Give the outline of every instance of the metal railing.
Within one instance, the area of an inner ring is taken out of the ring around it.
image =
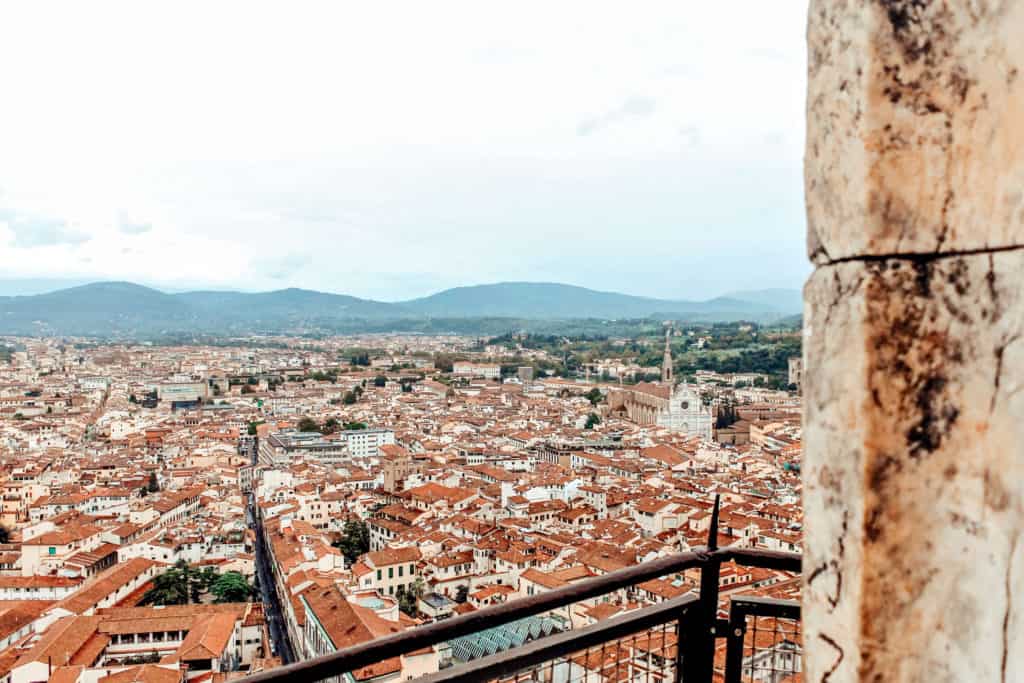
[[[731,599],[727,637],[727,648],[725,666],[725,683],[779,683],[798,679],[801,672],[801,657],[802,651],[799,604],[794,602],[754,596],[738,596]]]
[[[735,597],[728,620],[719,619],[719,575],[722,562],[800,573],[800,554],[747,548],[717,548],[718,504],[716,499],[707,547],[635,565],[550,591],[471,612],[359,644],[316,658],[302,661],[240,679],[245,683],[309,683],[333,678],[405,654],[564,607],[669,574],[697,568],[701,574],[699,595],[688,594],[580,628],[532,640],[523,645],[441,670],[416,679],[427,683],[493,680],[531,680],[561,683],[573,680],[573,667],[589,669],[586,659],[595,648],[603,648],[599,666],[608,666],[609,647],[617,648],[610,656],[613,666],[626,666],[628,670],[615,672],[614,679],[713,683],[715,672],[716,638],[727,638],[724,673],[727,683],[745,680],[769,683],[784,682],[785,665],[776,655],[799,653],[798,626],[794,637],[771,639],[769,656],[763,655],[766,639],[756,640],[770,628],[780,635],[779,622],[799,622],[798,602]],[[799,673],[798,656],[795,663],[789,673]],[[630,676],[632,670],[643,671],[643,676]],[[753,629],[746,626],[749,617],[754,617]]]

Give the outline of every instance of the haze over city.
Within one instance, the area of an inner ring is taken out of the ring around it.
[[[809,271],[803,253],[802,180],[805,1],[781,3],[652,3],[643,13],[585,2],[522,3],[499,10],[473,2],[395,7],[314,3],[285,11],[245,3],[179,4],[155,9],[128,3],[62,5],[59,13],[31,2],[7,7],[5,24],[20,26],[0,40],[0,72],[10,97],[0,117],[0,271],[0,296],[100,280],[126,280],[177,291],[204,288],[252,291],[299,287],[388,301],[416,298],[453,286],[505,281],[558,282],[652,297],[706,299],[737,289],[798,288]],[[42,288],[23,281],[56,280]]]

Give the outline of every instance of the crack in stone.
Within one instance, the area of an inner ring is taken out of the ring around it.
[[[839,667],[843,661],[845,656],[844,649],[831,637],[823,633],[819,633],[819,638],[835,649],[838,654],[837,658],[829,669],[825,672],[820,680],[820,683],[827,683]]]
[[[1024,250],[1024,245],[1006,245],[984,248],[958,250],[943,252],[896,252],[881,254],[870,254],[839,257],[818,265],[819,268],[852,262],[863,262],[867,263],[893,261],[908,261],[914,263],[927,263],[939,260],[980,255],[990,255],[998,253]]]

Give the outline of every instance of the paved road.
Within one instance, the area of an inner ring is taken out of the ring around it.
[[[258,574],[269,631],[277,654],[285,664],[297,661],[294,652],[282,614],[267,553],[264,545],[262,525],[257,521],[250,500],[249,517],[250,527],[255,531],[256,539],[256,569]]]

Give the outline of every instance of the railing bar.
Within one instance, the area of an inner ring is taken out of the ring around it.
[[[262,683],[289,677],[289,683],[311,682],[356,669],[448,640],[545,612],[675,572],[702,566],[712,562],[733,561],[745,565],[799,572],[801,559],[799,554],[757,549],[729,548],[712,551],[701,550],[677,554],[628,567],[573,585],[486,608],[349,647],[324,656],[291,664],[240,679],[241,683]]]
[[[444,683],[488,680],[504,674],[514,673],[538,664],[562,653],[575,653],[581,650],[587,650],[627,635],[665,623],[674,619],[681,608],[697,601],[695,596],[685,595],[680,597],[621,616],[599,622],[581,629],[568,631],[536,640],[519,647],[473,661],[417,679],[418,683]]]
[[[762,568],[786,571],[797,573],[801,572],[802,564],[802,556],[797,553],[750,548],[727,547],[709,554],[719,555],[722,561],[732,561],[744,566],[754,566]]]
[[[245,683],[254,683],[296,677],[294,683],[317,680],[338,671],[351,671],[402,654],[481,630],[545,612],[671,573],[699,566],[708,559],[708,554],[700,552],[682,553],[617,570],[584,582],[486,608],[349,647],[321,657],[299,662],[241,679]]]
[[[754,596],[736,596],[731,598],[731,608],[745,614],[756,614],[762,616],[770,616],[780,619],[800,620],[801,613],[799,601],[785,600]]]

